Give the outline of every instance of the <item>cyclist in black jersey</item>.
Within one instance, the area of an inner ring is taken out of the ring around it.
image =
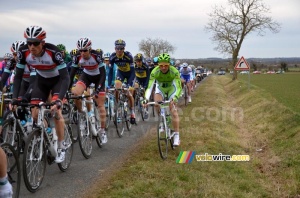
[[[105,130],[106,116],[106,112],[104,104],[106,96],[105,89],[105,83],[106,75],[105,66],[102,57],[102,53],[92,49],[92,43],[91,39],[86,37],[87,38],[80,38],[77,42],[77,46],[78,50],[77,54],[73,58],[73,62],[71,70],[70,75],[72,81],[79,67],[79,66],[84,69],[78,80],[75,86],[71,91],[76,95],[82,95],[84,92],[92,83],[95,84],[95,91],[98,96],[94,99],[97,101],[99,112],[100,112],[101,128],[98,132],[101,139],[102,143],[107,143],[107,136]],[[91,109],[90,105],[87,106],[89,112],[88,113],[90,118],[95,117],[94,113]],[[76,99],[75,103],[78,110],[81,111],[81,101]]]
[[[56,104],[51,107],[51,111],[56,111],[59,119],[54,119],[58,138],[58,154],[55,160],[56,163],[61,163],[65,157],[65,149],[63,144],[64,136],[64,127],[65,123],[61,111],[62,101],[68,88],[69,82],[69,77],[68,72],[60,51],[55,45],[45,42],[46,32],[41,26],[31,26],[25,29],[24,36],[27,41],[27,45],[20,47],[17,53],[18,57],[18,62],[16,68],[16,73],[14,81],[13,100],[12,104],[17,104],[17,97],[20,91],[20,87],[26,63],[36,69],[36,78],[31,95],[31,104],[38,104],[41,102],[46,102],[51,92],[52,95],[52,100]],[[33,109],[32,116],[36,121],[38,113],[37,109]]]
[[[110,59],[110,64],[112,65],[116,64],[118,69],[117,70],[117,75],[115,85],[116,89],[121,88],[122,84],[122,82],[123,84],[126,78],[127,82],[127,86],[129,87],[129,91],[127,96],[129,99],[129,106],[131,111],[131,115],[130,120],[131,124],[135,124],[134,100],[133,96],[134,88],[134,82],[135,76],[133,58],[131,53],[125,50],[126,43],[123,39],[119,39],[115,41],[115,52],[111,54]],[[117,95],[116,98],[118,98]]]

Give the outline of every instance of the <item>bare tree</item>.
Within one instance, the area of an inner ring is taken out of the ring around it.
[[[145,38],[147,39],[143,39],[138,45],[139,45],[139,50],[144,53],[145,56],[148,57],[153,57],[157,56],[161,53],[174,53],[174,52],[176,48],[166,40],[163,40],[159,38],[152,39],[150,38]]]
[[[270,13],[270,9],[263,2],[263,0],[227,0],[229,5],[229,10],[221,6],[219,7],[215,6],[212,13],[209,14],[210,19],[205,29],[209,32],[214,32],[211,40],[217,44],[216,50],[223,54],[228,54],[232,56],[231,66],[233,69],[237,62],[237,58],[243,42],[245,38],[248,34],[252,32],[256,32],[260,36],[265,36],[265,30],[267,29],[274,33],[279,32],[280,28],[280,24],[272,20],[273,19],[265,14]],[[237,72],[234,72],[233,79],[237,79]]]

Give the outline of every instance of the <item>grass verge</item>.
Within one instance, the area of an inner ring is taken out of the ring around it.
[[[211,76],[202,83],[194,94],[192,105],[179,109],[180,118],[181,146],[169,154],[169,158],[164,161],[160,159],[157,146],[156,133],[155,129],[151,130],[138,146],[133,148],[130,155],[122,160],[118,160],[118,165],[109,176],[105,182],[101,181],[94,186],[85,197],[296,197],[300,195],[300,168],[299,164],[300,158],[297,152],[300,148],[298,143],[300,139],[299,130],[300,116],[275,100],[271,95],[256,87],[248,89],[246,82],[240,81],[233,81],[227,76]],[[197,162],[195,158],[191,164],[176,164],[176,159],[181,151],[195,151],[197,155],[208,153],[214,155],[221,153],[225,155],[250,155],[250,162]]]

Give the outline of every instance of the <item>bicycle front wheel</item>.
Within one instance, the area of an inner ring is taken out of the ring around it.
[[[116,110],[114,118],[114,125],[115,123],[117,133],[120,138],[123,136],[125,126],[124,113],[124,108],[123,106],[119,101],[116,105]]]
[[[7,167],[7,173],[8,179],[12,186],[13,190],[13,197],[15,198],[19,197],[20,188],[21,180],[21,170],[19,161],[18,156],[12,145],[11,145],[7,143],[2,143],[1,146],[6,155]]]
[[[90,158],[92,151],[92,135],[91,131],[89,131],[88,119],[85,113],[78,113],[78,140],[81,152],[86,159]]]
[[[97,135],[96,136],[92,136],[96,139],[97,145],[100,147],[98,148],[102,148],[102,142],[100,136],[98,132],[101,128],[100,123],[100,117],[98,109],[95,109],[94,112],[95,112],[95,116],[96,120],[95,127],[97,131]],[[107,120],[107,117],[106,118]]]
[[[71,163],[73,154],[73,148],[71,126],[69,125],[65,125],[64,130],[64,144],[66,151],[65,156],[65,160],[63,162],[59,163],[58,164],[59,169],[63,172],[65,172],[69,167]]]
[[[158,124],[157,128],[158,140],[158,146],[160,155],[163,160],[165,160],[167,158],[168,152],[168,145],[167,130],[168,130],[164,125],[164,117],[161,116],[159,121]]]
[[[23,160],[23,175],[26,188],[31,192],[36,192],[41,185],[44,178],[46,167],[46,151],[44,142],[40,141],[43,134],[41,130],[37,128],[32,131],[28,138],[27,144],[25,146]]]
[[[186,84],[184,87],[184,94],[185,106],[187,106],[188,102],[188,94]]]

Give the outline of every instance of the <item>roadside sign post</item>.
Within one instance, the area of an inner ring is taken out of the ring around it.
[[[247,71],[248,69],[248,89],[250,89],[250,66],[247,62],[243,56],[239,59],[239,60],[235,66],[234,70],[241,71]]]

